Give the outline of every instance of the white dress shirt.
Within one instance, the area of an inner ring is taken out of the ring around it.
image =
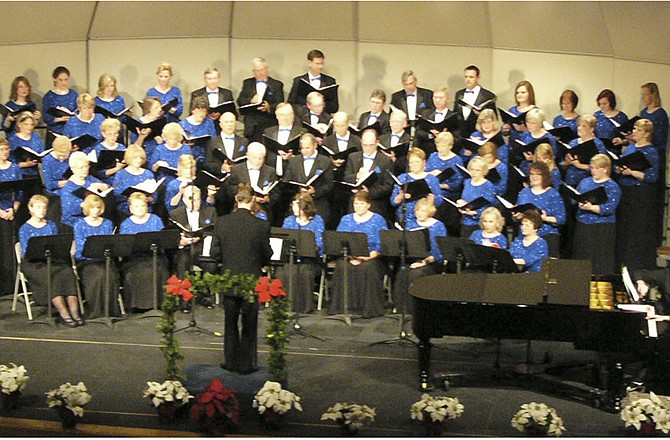
[[[481,89],[481,85],[478,85],[470,91],[466,89],[464,94],[463,101],[471,105],[474,105],[477,99],[479,93]],[[462,106],[463,112],[463,118],[466,119],[470,116],[471,109],[465,106]]]

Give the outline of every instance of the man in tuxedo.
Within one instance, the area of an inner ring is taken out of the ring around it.
[[[438,123],[442,122],[446,119],[454,122],[447,122],[448,126],[440,130],[433,128],[427,129],[422,126],[425,121],[418,123],[415,138],[417,146],[425,152],[428,158],[432,153],[437,151],[434,139],[440,131],[451,131],[456,139],[459,137],[457,133],[461,125],[460,120],[457,114],[448,108],[449,100],[449,96],[447,87],[441,87],[433,90],[433,99],[434,109],[426,110],[421,113],[422,118]]]
[[[215,232],[221,251],[222,271],[229,270],[232,275],[247,274],[262,276],[262,268],[268,264],[272,253],[269,242],[270,234],[270,224],[256,217],[250,212],[253,201],[253,191],[249,184],[241,184],[236,190],[235,198],[238,210],[218,219],[215,226]],[[257,371],[256,357],[257,341],[258,301],[249,302],[244,298],[232,291],[224,292],[223,302],[225,316],[224,363],[220,366],[227,370],[247,374]],[[238,324],[241,315],[241,332]]]
[[[244,116],[244,136],[252,142],[262,142],[262,135],[264,130],[276,124],[276,119],[274,115],[277,105],[284,101],[283,83],[269,76],[269,70],[266,61],[260,57],[252,59],[252,67],[253,77],[245,79],[239,96],[237,102],[239,107],[255,103],[259,105]]]
[[[239,183],[248,183],[256,191],[265,187],[277,180],[275,169],[265,164],[265,160],[266,150],[263,144],[254,142],[249,144],[247,151],[247,161],[233,165],[229,177],[224,184],[226,190],[217,192],[217,204],[222,203],[221,199],[223,194],[227,194],[230,198],[235,196]],[[272,217],[272,205],[278,201],[274,189],[270,194],[262,195],[253,195],[255,203],[258,203],[267,215],[270,221]]]
[[[306,133],[301,136],[300,141],[301,154],[292,158],[289,162],[286,172],[283,178],[284,182],[289,182],[291,181],[306,184],[309,180],[318,175],[319,177],[308,186],[301,186],[291,185],[296,187],[297,191],[310,194],[313,198],[318,213],[323,219],[325,224],[329,224],[330,214],[330,203],[329,199],[333,184],[332,164],[329,158],[317,153],[317,139],[310,133]],[[290,201],[295,191],[288,190],[292,193],[289,199]],[[288,212],[288,204],[284,209]]]
[[[389,114],[384,109],[386,102],[386,93],[380,89],[374,89],[370,96],[370,111],[365,112],[360,115],[358,126],[358,130],[362,130],[369,126],[378,122],[380,127],[381,131],[378,131],[378,135],[390,133],[389,118]]]
[[[377,146],[379,142],[377,132],[371,129],[367,129],[362,133],[361,140],[362,151],[358,151],[350,154],[347,160],[345,171],[345,182],[354,183],[366,176],[371,170],[376,176],[372,184],[367,185],[363,184],[360,188],[356,188],[352,189],[349,204],[348,211],[352,212],[354,194],[359,190],[368,190],[371,201],[371,211],[379,214],[388,220],[393,218],[393,213],[390,207],[389,199],[393,188],[393,182],[389,174],[392,169],[393,164],[390,158],[378,151]]]
[[[325,55],[319,50],[313,49],[307,55],[308,72],[294,78],[291,90],[289,95],[288,102],[298,108],[306,103],[306,95],[299,94],[299,84],[303,80],[312,86],[316,90],[332,85],[336,84],[335,78],[322,73],[325,63]],[[332,114],[339,110],[339,104],[338,93],[333,93],[332,98],[326,99],[325,107],[325,111]]]
[[[298,151],[298,138],[305,131],[299,124],[295,124],[295,116],[293,108],[289,103],[281,103],[277,105],[275,113],[278,125],[266,129],[263,133],[263,137],[275,142],[269,142],[269,144],[274,144],[274,146],[268,145],[266,163],[275,168],[277,175],[282,176],[289,160],[293,157],[293,150]],[[268,143],[265,139],[263,143]]]
[[[312,92],[307,95],[306,105],[299,107],[297,111],[298,118],[301,123],[306,123],[316,128],[319,134],[313,133],[320,141],[324,137],[332,118],[330,114],[324,111],[325,107],[325,102],[323,96],[318,92]]]
[[[432,100],[432,93],[430,90],[418,87],[417,78],[413,71],[408,70],[402,73],[401,79],[403,86],[403,90],[394,92],[392,96],[391,105],[398,109],[403,111],[407,116],[409,121],[415,121],[418,114],[423,111],[434,108]]]
[[[403,154],[397,154],[392,149],[396,147],[400,144],[407,144],[408,147],[412,138],[406,133],[407,121],[407,115],[402,111],[398,110],[392,112],[389,119],[391,133],[383,135],[379,137],[379,143],[387,150],[381,149],[382,153],[389,157],[393,164],[393,174],[397,176],[407,171],[407,153],[408,149],[404,148]]]
[[[230,90],[220,87],[221,76],[219,70],[213,67],[207,67],[204,74],[205,87],[196,90],[191,93],[190,101],[192,104],[197,97],[201,96],[207,99],[210,107],[214,107],[225,102],[233,101],[233,96]],[[209,113],[208,116],[216,122],[220,118],[221,114],[219,113]]]
[[[481,108],[490,108],[496,111],[495,101],[496,95],[492,92],[483,88],[479,85],[480,77],[480,71],[477,66],[471,65],[464,69],[464,74],[465,88],[456,92],[455,99],[454,111],[457,112],[463,121],[459,132],[460,138],[468,138],[475,130],[477,119],[480,111],[471,108],[461,103],[461,100],[470,105],[479,106],[488,101],[492,101]]]

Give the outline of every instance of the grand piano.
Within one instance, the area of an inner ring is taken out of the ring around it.
[[[615,310],[592,310],[588,308],[591,265],[585,261],[548,259],[541,272],[529,274],[507,274],[473,273],[445,274],[424,277],[414,282],[410,288],[413,304],[413,332],[418,339],[419,377],[422,391],[431,389],[430,373],[431,339],[447,336],[460,336],[483,338],[572,342],[576,349],[597,351],[602,354],[635,353],[648,342],[642,330],[646,325],[644,313]],[[608,380],[610,389],[605,393],[593,391],[595,407],[601,405],[599,399],[606,394],[615,401],[606,403],[617,407],[624,392],[623,375],[619,370],[620,380]]]

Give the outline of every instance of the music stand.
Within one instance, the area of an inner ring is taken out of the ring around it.
[[[343,313],[340,315],[334,315],[327,318],[342,320],[346,325],[351,326],[352,318],[349,314],[348,305],[349,286],[348,273],[349,267],[348,256],[369,256],[369,251],[367,239],[367,234],[360,232],[350,232],[330,231],[326,230],[323,235],[324,253],[330,256],[342,257],[344,265],[343,268],[344,276],[343,289]]]
[[[270,236],[283,239],[282,252],[288,246],[288,254],[285,259],[278,261],[278,265],[286,264],[288,268],[288,278],[287,287],[288,295],[290,300],[289,313],[292,311],[292,306],[295,296],[294,289],[295,267],[295,263],[300,263],[302,258],[313,258],[317,260],[315,235],[313,231],[300,229],[292,229],[272,227]],[[324,341],[324,339],[305,331],[299,321],[299,313],[294,312],[294,321],[289,336],[294,333],[304,336]]]
[[[71,234],[57,234],[59,235],[37,236],[29,239],[28,244],[24,258],[28,261],[41,261],[46,259],[47,265],[47,318],[43,321],[30,321],[36,324],[45,324],[51,326],[55,324],[52,320],[51,316],[52,312],[52,260],[57,259],[65,261],[69,261],[73,238],[75,237]]]
[[[520,271],[513,259],[512,255],[507,250],[498,248],[480,245],[470,242],[470,248],[475,257],[475,264],[480,267],[484,268],[492,273],[519,273]]]
[[[105,280],[104,303],[104,317],[87,320],[88,323],[99,323],[111,328],[115,320],[121,320],[121,317],[109,317],[110,285],[110,277],[112,258],[129,257],[132,253],[135,236],[130,234],[121,234],[119,235],[96,235],[90,236],[86,239],[82,253],[83,257],[96,259],[105,258]]]
[[[444,261],[456,261],[456,273],[460,273],[465,265],[475,262],[475,256],[471,250],[470,246],[472,243],[469,239],[454,237],[443,237],[441,236],[436,238],[439,250],[443,257]]]
[[[38,176],[15,180],[5,181],[0,181],[0,193],[11,193],[12,200],[11,202],[12,212],[16,218],[16,211],[14,208],[17,193],[23,191],[28,191],[30,188],[36,186],[41,187],[41,180],[39,176]],[[16,226],[14,221],[12,221],[12,236],[15,240],[16,234]]]
[[[180,236],[177,229],[168,230],[145,232],[138,233],[134,235],[133,252],[145,252],[149,251],[152,253],[153,285],[153,309],[143,314],[140,318],[159,318],[163,315],[158,308],[157,264],[158,250],[160,249],[164,250],[175,249],[179,247]]]
[[[406,276],[408,280],[406,284],[406,289],[409,289],[409,274],[411,269],[405,263],[405,259],[422,259],[427,257],[431,248],[429,230],[424,228],[424,229],[412,231],[388,230],[380,231],[381,247],[382,249],[381,254],[386,257],[398,257],[402,261],[401,266],[396,276]],[[400,309],[399,332],[397,337],[385,340],[375,342],[369,345],[403,343],[409,343],[417,347],[418,341],[411,340],[411,334],[404,331],[406,309],[405,302],[405,298],[408,294],[407,290],[398,293]]]

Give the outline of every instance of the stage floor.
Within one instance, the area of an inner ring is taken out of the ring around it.
[[[23,428],[20,419],[57,422],[56,413],[47,407],[44,393],[62,383],[84,381],[94,399],[87,406],[80,435],[167,436],[162,430],[171,430],[173,435],[197,434],[197,426],[189,420],[172,426],[159,425],[156,413],[142,394],[147,381],[162,381],[165,363],[160,350],[160,335],[156,329],[157,319],[130,315],[110,329],[103,325],[90,323],[81,328],[50,327],[29,322],[22,306],[15,312],[11,312],[11,296],[0,297],[0,364],[17,363],[25,366],[31,379],[19,409],[2,415],[6,418],[0,420],[0,435],[55,435],[48,430],[57,425],[44,423],[42,432],[31,425]],[[356,320],[349,326],[318,313],[300,318],[304,330],[324,339],[324,341],[298,335],[292,337],[288,349],[289,389],[301,397],[303,412],[290,412],[287,425],[279,432],[266,431],[250,408],[244,409],[238,434],[256,436],[340,436],[335,423],[320,421],[320,415],[335,402],[354,402],[376,407],[377,421],[361,431],[360,436],[414,436],[422,434],[419,424],[410,419],[410,405],[421,398],[418,377],[417,349],[409,344],[369,346],[374,342],[389,339],[399,335],[398,315]],[[486,383],[483,379],[479,387],[453,387],[446,391],[437,387],[433,394],[457,397],[466,408],[462,418],[449,422],[447,436],[514,436],[522,434],[511,427],[510,421],[520,405],[531,401],[547,403],[557,409],[567,428],[566,436],[619,436],[625,434],[618,414],[612,414],[573,400],[543,393],[528,387]],[[432,372],[475,373],[484,379],[492,370],[495,357],[495,343],[486,340],[450,337],[434,341]],[[214,372],[222,359],[223,338],[189,331],[179,333],[178,337],[184,359],[180,364],[182,369],[207,368]],[[575,351],[570,344],[533,342],[532,358],[538,362],[548,356],[555,360],[585,362],[595,359],[595,353]],[[526,344],[522,341],[502,341],[501,362],[503,368],[510,368],[526,359]],[[208,330],[223,332],[223,309],[218,306],[210,310],[197,308],[197,323]],[[264,340],[266,311],[260,312],[258,362],[262,373],[267,364],[268,348]],[[192,315],[177,312],[178,327],[187,326]],[[36,321],[44,317],[43,308],[36,308]],[[586,374],[576,369],[575,377]]]

